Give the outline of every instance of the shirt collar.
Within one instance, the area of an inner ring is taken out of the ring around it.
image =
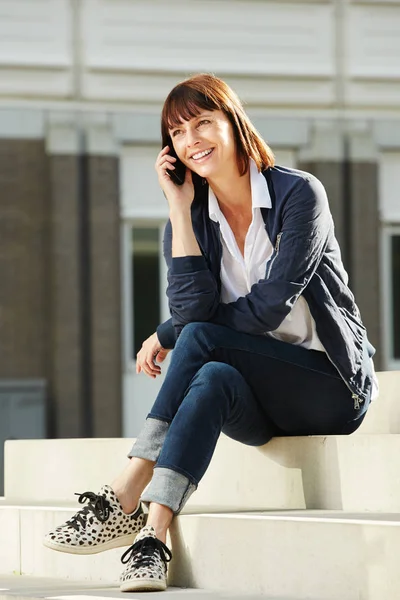
[[[252,198],[252,208],[271,208],[272,204],[266,180],[262,173],[258,171],[256,164],[252,158],[250,158],[250,179]],[[216,197],[210,186],[209,188],[208,197],[209,218],[219,223],[222,214]]]

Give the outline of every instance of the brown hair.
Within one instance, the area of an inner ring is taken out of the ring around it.
[[[273,152],[257,131],[244,111],[242,104],[236,93],[222,80],[211,74],[201,73],[189,78],[176,85],[169,94],[164,103],[161,118],[162,146],[172,146],[172,141],[168,129],[179,126],[183,120],[189,120],[199,114],[201,110],[222,110],[229,119],[232,125],[236,142],[237,156],[240,174],[244,175],[247,171],[250,157],[254,160],[259,171],[274,165],[275,160]]]

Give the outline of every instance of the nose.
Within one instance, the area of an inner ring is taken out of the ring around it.
[[[198,134],[198,133],[196,129],[188,129],[187,133],[186,134],[186,144],[188,149],[198,144],[199,143]]]

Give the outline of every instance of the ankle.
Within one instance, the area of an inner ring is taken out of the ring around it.
[[[155,463],[141,458],[133,457],[124,470],[113,482],[111,486],[125,513],[129,514],[137,508],[143,490],[147,486],[151,479]]]
[[[151,501],[149,509],[149,513],[147,521],[147,526],[152,526],[155,532],[157,538],[165,544],[166,540],[167,532],[171,524],[174,514],[172,510],[169,507],[152,502]]]
[[[166,544],[167,530],[167,529],[159,527],[152,525],[153,528],[155,532],[156,538],[165,544]]]
[[[121,506],[124,513],[129,514],[133,513],[139,504],[139,497],[130,493],[126,490],[116,485],[111,485],[112,488]]]

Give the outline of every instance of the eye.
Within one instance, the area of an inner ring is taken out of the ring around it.
[[[174,130],[172,133],[172,137],[176,137],[178,135],[182,133],[182,130],[178,129]]]
[[[210,123],[210,120],[208,119],[203,119],[199,121],[198,126],[202,126],[201,125]]]

